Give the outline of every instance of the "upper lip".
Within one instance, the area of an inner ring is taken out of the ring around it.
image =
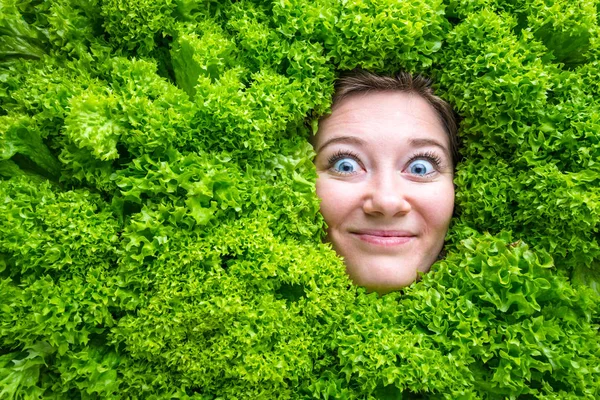
[[[402,230],[387,230],[365,229],[355,230],[350,233],[362,235],[366,235],[384,237],[411,237],[416,235],[410,232]]]

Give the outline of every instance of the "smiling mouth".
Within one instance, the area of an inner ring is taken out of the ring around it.
[[[352,232],[352,234],[362,241],[370,244],[387,247],[394,246],[399,246],[407,243],[414,239],[416,235],[403,231],[360,231],[356,232]]]

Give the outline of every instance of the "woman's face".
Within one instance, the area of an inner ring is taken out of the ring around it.
[[[395,91],[354,94],[335,105],[331,115],[321,122],[314,142],[317,155],[315,160],[318,176],[316,187],[321,203],[321,212],[328,226],[327,239],[339,255],[344,258],[348,274],[355,284],[380,293],[396,290],[415,282],[419,273],[427,272],[441,251],[454,206],[453,167],[450,154],[449,139],[434,109],[421,96]]]

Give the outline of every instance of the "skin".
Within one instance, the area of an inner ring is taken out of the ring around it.
[[[428,271],[442,249],[454,207],[453,168],[450,155],[448,137],[434,109],[419,95],[396,91],[353,94],[335,105],[330,116],[321,121],[314,143],[317,154],[315,160],[318,176],[316,187],[321,203],[321,212],[327,224],[327,239],[336,251],[345,261],[347,272],[355,284],[382,294],[402,288],[416,281],[419,275]]]

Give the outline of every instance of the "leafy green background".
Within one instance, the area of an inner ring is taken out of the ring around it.
[[[184,0],[0,0],[0,397],[4,399],[64,398],[325,399],[595,399],[600,397],[600,241],[600,33],[597,0],[361,0],[282,0],[264,1]],[[433,76],[437,90],[460,114],[463,161],[456,172],[456,215],[447,239],[447,255],[421,280],[401,292],[379,297],[350,285],[341,261],[322,240],[324,223],[318,212],[310,139],[317,118],[328,112],[336,75],[357,67],[383,73],[406,70]]]

